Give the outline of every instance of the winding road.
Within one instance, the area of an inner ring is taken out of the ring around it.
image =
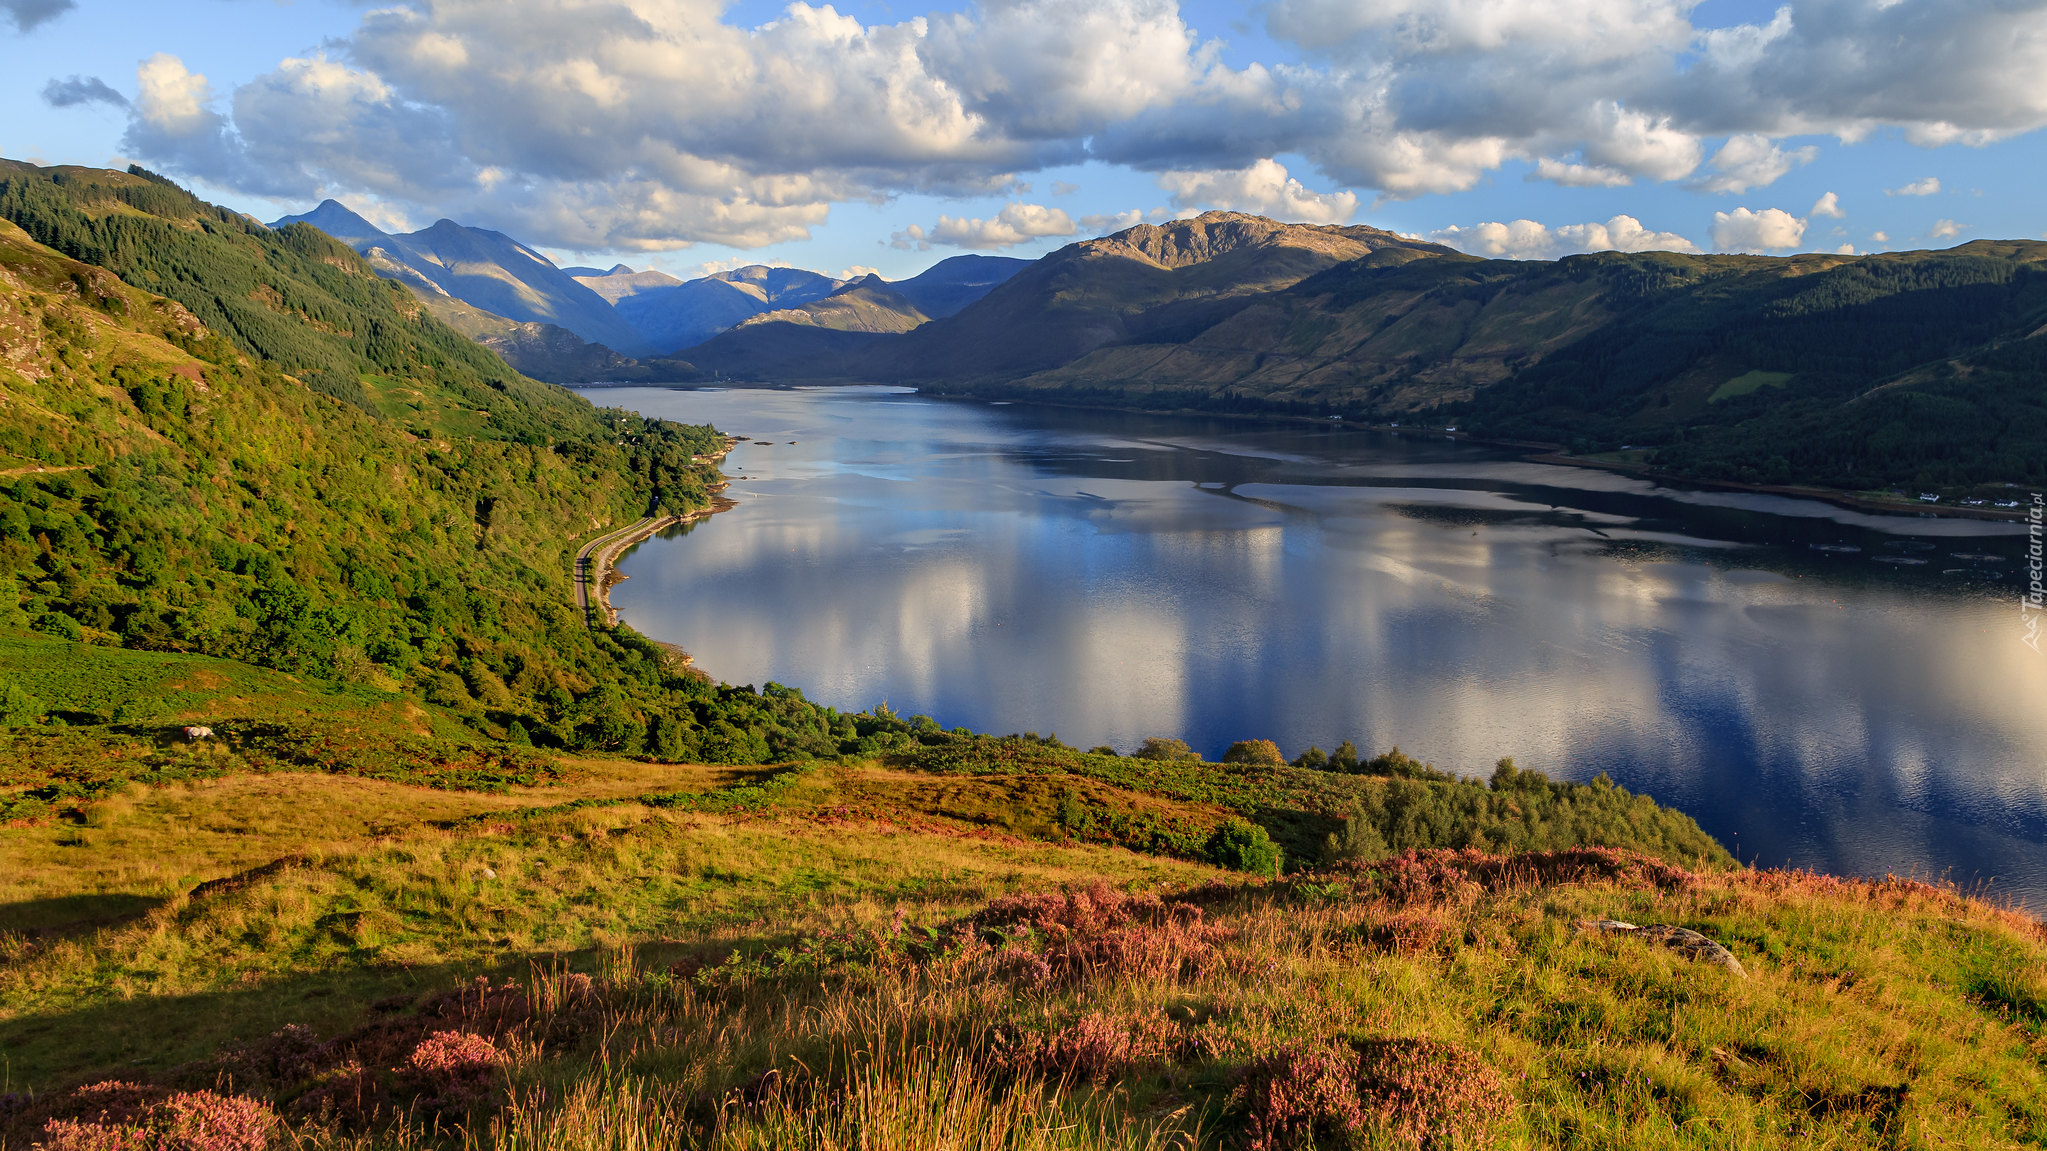
[[[587,627],[591,624],[592,590],[609,566],[608,549],[640,534],[650,534],[662,522],[676,517],[647,516],[627,526],[602,535],[586,543],[578,552],[574,561],[573,581],[576,606],[583,615]]]

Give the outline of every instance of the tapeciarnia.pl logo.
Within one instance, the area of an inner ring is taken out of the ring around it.
[[[2047,495],[2035,492],[2029,512],[2028,589],[2022,594],[2022,621],[2024,628],[2022,641],[2037,652],[2042,652],[2043,612],[2047,612],[2047,586],[2043,586],[2043,571],[2047,571],[2047,561],[2043,561],[2043,526],[2047,526]]]

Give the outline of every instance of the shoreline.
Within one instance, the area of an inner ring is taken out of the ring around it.
[[[1883,500],[1849,490],[1820,486],[1752,484],[1690,476],[1649,466],[1570,455],[1559,444],[1478,437],[1441,428],[1404,428],[1382,423],[1352,422],[1281,412],[1227,412],[1190,408],[1154,408],[1048,399],[946,392],[898,382],[824,377],[776,382],[744,381],[686,382],[577,385],[596,387],[627,386],[685,390],[702,388],[784,390],[806,387],[905,387],[928,399],[985,403],[995,398],[1013,404],[1077,410],[1178,417],[1195,417],[1253,423],[1283,423],[1404,434],[1440,435],[1457,442],[1522,451],[1527,462],[1601,470],[1658,482],[1681,484],[1704,489],[1774,495],[1822,502],[1847,510],[1909,518],[1960,519],[2016,524],[2029,523],[2025,509],[1967,508],[1952,504],[1934,505],[1911,499]]]
[[[643,520],[619,535],[605,538],[600,547],[588,557],[591,585],[595,588],[592,605],[606,626],[617,626],[619,613],[609,599],[610,589],[628,578],[617,571],[615,564],[621,553],[667,528],[703,519],[738,506],[738,502],[722,495],[727,484],[721,483],[711,490],[713,500],[708,506],[681,514]]]
[[[730,482],[719,470],[720,480],[708,488],[711,499],[707,506],[679,514],[664,516],[647,516],[626,527],[602,534],[583,544],[572,561],[572,584],[576,606],[583,614],[585,626],[617,627],[620,612],[610,602],[610,589],[627,578],[618,572],[615,564],[622,553],[667,528],[700,520],[738,506],[738,502],[723,495]],[[719,463],[744,437],[726,436],[723,448],[709,455],[693,458],[693,462]],[[686,666],[693,663],[692,657],[679,646],[656,642]]]

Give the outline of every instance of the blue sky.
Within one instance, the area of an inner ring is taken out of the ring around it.
[[[867,266],[898,278],[962,250],[1032,256],[1113,227],[1219,206],[1320,223],[1361,223],[1439,239],[1487,254],[1540,257],[1599,247],[1717,250],[1891,250],[2046,234],[2047,0],[1279,0],[1251,5],[1140,0],[1007,0],[975,6],[857,0],[836,7],[687,0],[424,0],[381,7],[322,0],[0,0],[0,155],[48,164],[144,163],[262,219],[303,210],[329,194],[394,229],[444,217],[507,231],[568,262],[654,266],[685,275],[746,262],[786,262],[834,273]]]

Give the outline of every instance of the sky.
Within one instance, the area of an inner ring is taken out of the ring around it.
[[[1369,224],[1491,256],[1545,259],[1583,250],[1886,252],[2047,234],[2047,0],[1129,0],[853,0],[836,6],[739,0],[0,0],[0,155],[41,164],[145,165],[265,221],[336,198],[392,232],[445,219],[507,232],[564,263],[658,268],[686,277],[757,262],[902,278],[962,251],[1034,257],[1081,238],[1215,208],[1312,224]]]

